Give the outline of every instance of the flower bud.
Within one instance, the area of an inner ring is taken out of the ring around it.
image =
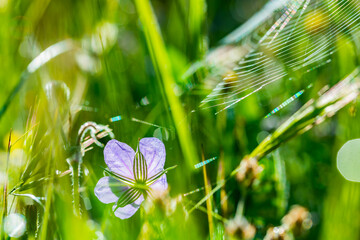
[[[246,186],[251,186],[254,181],[254,180],[258,178],[260,173],[262,172],[263,168],[264,167],[260,166],[255,158],[251,158],[247,157],[241,161],[236,177],[237,181]]]
[[[264,240],[290,240],[290,238],[286,231],[286,229],[282,226],[278,227],[271,227],[268,229],[265,237]]]
[[[153,190],[150,197],[144,202],[144,207],[145,213],[149,215],[149,214],[153,215],[154,213],[159,214],[163,216],[171,216],[176,210],[178,206],[178,203],[182,200],[179,198],[172,198],[169,196],[169,192],[168,190],[164,191],[159,191]]]
[[[227,222],[225,229],[227,236],[231,239],[238,239],[249,240],[254,238],[256,232],[256,228],[252,225],[244,218],[235,218]]]
[[[311,215],[306,208],[296,205],[292,207],[292,208],[288,214],[284,216],[282,220],[283,226],[294,233],[294,235],[299,235],[310,228],[311,228],[312,224]]]

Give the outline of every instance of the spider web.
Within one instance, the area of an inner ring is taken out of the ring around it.
[[[258,92],[266,86],[282,79],[289,77],[289,73],[295,72],[306,73],[318,68],[331,62],[331,56],[342,47],[337,40],[337,35],[342,34],[348,36],[354,41],[360,36],[360,4],[359,0],[290,0],[283,2],[285,6],[280,17],[275,22],[265,33],[257,43],[255,48],[248,53],[242,60],[238,62],[236,67],[232,69],[232,73],[228,74],[223,79],[201,103],[199,107],[203,108],[220,107],[220,112],[238,103],[254,93]],[[235,42],[237,38],[234,34],[230,37],[225,38],[225,42],[231,39]],[[242,38],[245,31],[235,30],[240,33],[240,38]]]

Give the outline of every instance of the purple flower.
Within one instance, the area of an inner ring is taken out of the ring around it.
[[[109,170],[104,170],[110,175],[100,179],[97,184],[94,191],[98,199],[105,204],[114,203],[113,210],[116,216],[122,219],[126,219],[132,216],[139,208],[145,197],[151,196],[151,190],[164,191],[168,186],[165,173],[170,169],[164,170],[165,156],[166,156],[164,144],[158,138],[142,138],[139,142],[136,152],[126,144],[113,139],[106,144],[104,151],[104,158]]]

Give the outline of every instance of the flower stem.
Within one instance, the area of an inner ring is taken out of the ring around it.
[[[161,79],[165,94],[170,107],[173,120],[179,138],[180,144],[184,154],[185,160],[190,169],[195,163],[199,162],[197,158],[197,153],[194,147],[193,141],[191,137],[185,113],[180,101],[174,91],[174,87],[176,84],[171,64],[160,30],[158,23],[151,4],[149,0],[135,0],[135,3],[141,23],[142,23],[147,44],[151,55],[152,61],[157,72],[158,79]]]
[[[206,201],[207,212],[209,228],[209,232],[210,238],[211,240],[214,239],[214,227],[212,215],[212,197],[208,197]],[[203,165],[203,176],[204,178],[205,192],[207,196],[210,193],[211,189],[211,185],[209,180],[207,176],[206,165]],[[205,161],[203,145],[201,149],[202,153],[201,155],[202,157],[202,161]]]

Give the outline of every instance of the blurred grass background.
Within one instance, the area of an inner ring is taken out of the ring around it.
[[[265,0],[248,1],[244,0],[218,1],[188,0],[154,1],[138,0],[44,0],[24,1],[0,0],[0,106],[6,105],[0,116],[0,137],[2,144],[0,151],[0,181],[6,192],[2,191],[2,216],[19,212],[27,219],[26,232],[21,239],[184,239],[224,238],[224,220],[214,219],[215,230],[209,230],[207,212],[196,210],[189,215],[180,212],[171,216],[150,214],[142,208],[129,220],[120,220],[113,215],[110,205],[103,205],[93,194],[94,187],[104,173],[99,166],[106,167],[101,148],[96,147],[84,155],[80,191],[81,218],[73,211],[72,182],[67,159],[72,159],[79,127],[88,121],[110,126],[117,139],[135,148],[138,138],[153,136],[162,137],[168,154],[165,166],[179,166],[167,174],[171,198],[205,186],[203,172],[192,167],[201,160],[201,145],[206,159],[217,156],[217,160],[207,165],[207,176],[212,184],[228,175],[238,166],[241,159],[252,151],[266,135],[272,131],[327,84],[333,85],[352,71],[359,62],[359,48],[349,36],[339,34],[336,41],[345,45],[333,58],[332,62],[307,74],[304,81],[284,81],[251,96],[234,107],[215,115],[215,111],[202,111],[196,108],[209,91],[204,87],[207,71],[202,69],[191,77],[182,77],[193,63],[205,57],[209,49],[218,45],[220,40],[264,6]],[[212,197],[213,211],[226,219],[234,218],[239,200],[245,202],[243,215],[258,229],[254,239],[263,239],[269,226],[279,226],[282,217],[296,204],[306,207],[312,214],[313,227],[301,239],[359,239],[360,189],[357,183],[346,182],[337,171],[335,162],[337,151],[348,140],[360,137],[358,101],[341,110],[335,117],[306,133],[291,140],[260,161],[264,168],[260,180],[245,194],[234,178],[229,180],[223,190],[228,195],[224,204],[220,191]],[[63,40],[69,40],[69,50],[42,65],[33,73],[26,72],[28,64],[45,49]],[[265,115],[299,90],[307,87],[310,82],[315,85],[274,117],[264,119]],[[182,199],[181,206],[187,209],[206,195],[202,190]],[[38,197],[40,204],[27,196],[16,196],[8,193],[17,186],[17,193]],[[7,104],[7,100],[21,80],[23,83]],[[12,129],[11,142],[15,143],[8,154],[9,133]],[[110,117],[121,115],[122,121],[110,122]],[[7,235],[2,227],[1,238],[6,239]],[[143,124],[139,120],[152,124]]]

